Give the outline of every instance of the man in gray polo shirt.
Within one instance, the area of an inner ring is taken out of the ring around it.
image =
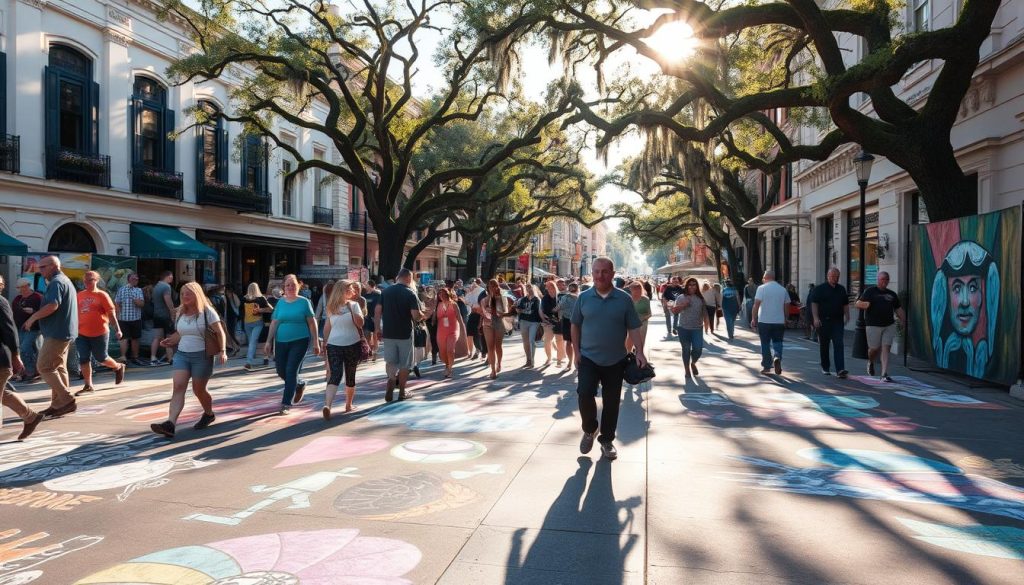
[[[578,379],[578,396],[583,432],[580,449],[585,454],[591,451],[595,437],[599,439],[603,456],[615,460],[617,452],[613,444],[617,425],[626,360],[625,340],[628,334],[631,343],[636,349],[637,364],[642,368],[647,362],[643,351],[645,339],[642,334],[642,323],[636,311],[630,294],[614,287],[612,282],[615,271],[612,259],[601,257],[592,263],[593,286],[579,295],[571,317],[571,337],[579,370]],[[599,425],[597,415],[596,393],[599,383],[602,389],[602,413]]]

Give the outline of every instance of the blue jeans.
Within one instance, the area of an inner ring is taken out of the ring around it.
[[[752,319],[752,315],[754,300],[751,298],[744,301],[744,319],[745,327],[749,327],[749,324]]]
[[[284,380],[284,389],[282,400],[282,405],[291,405],[293,400],[296,387],[298,373],[310,343],[310,339],[306,337],[297,340],[285,342],[275,341],[275,363],[277,375]]]
[[[723,313],[729,340],[734,338],[735,325],[735,321],[737,313],[732,311],[723,309]]]
[[[703,331],[700,329],[689,329],[681,328],[677,330],[682,349],[682,356],[684,364],[688,366],[690,363],[694,363],[701,357],[704,344],[703,337]]]
[[[527,363],[532,365],[534,361],[534,355],[537,344],[535,340],[537,330],[541,327],[541,323],[529,321],[520,320],[520,331],[525,352],[527,359]]]
[[[19,330],[20,346],[19,350],[25,369],[25,374],[29,376],[33,376],[37,374],[36,361],[40,344],[40,332],[37,330],[29,331]]]
[[[832,346],[836,371],[837,373],[845,369],[844,342],[844,323],[840,320],[822,321],[821,327],[817,330],[819,343],[820,358],[821,368],[827,372],[830,368],[830,363],[828,350],[830,342]]]
[[[252,366],[255,359],[256,350],[259,342],[260,334],[264,326],[262,320],[244,324],[244,330],[246,334],[248,343],[246,359],[246,363]]]
[[[757,325],[761,345],[762,359],[761,364],[763,369],[767,369],[772,366],[773,358],[772,354],[774,349],[774,357],[781,360],[782,356],[784,332],[785,332],[785,325],[759,322]]]

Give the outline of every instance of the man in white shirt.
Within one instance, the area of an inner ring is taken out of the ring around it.
[[[775,282],[775,273],[771,270],[766,270],[763,276],[763,284],[758,287],[756,291],[752,313],[751,328],[757,330],[760,338],[762,358],[761,363],[762,367],[761,374],[766,375],[770,374],[773,366],[776,376],[782,373],[781,361],[786,317],[790,300],[789,294],[783,286]]]

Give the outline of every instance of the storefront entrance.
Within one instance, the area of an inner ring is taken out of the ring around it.
[[[237,291],[242,291],[250,282],[255,282],[266,292],[272,284],[280,282],[286,274],[298,272],[306,252],[307,242],[274,239],[198,230],[196,239],[217,251],[218,262],[197,262],[197,280],[203,284],[222,284],[234,286]]]

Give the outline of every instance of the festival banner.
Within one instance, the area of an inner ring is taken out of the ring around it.
[[[909,288],[911,303],[907,336],[911,353],[940,367],[977,378],[1011,385],[1016,380],[1020,366],[1022,216],[1020,206],[1000,211],[914,227]]]

